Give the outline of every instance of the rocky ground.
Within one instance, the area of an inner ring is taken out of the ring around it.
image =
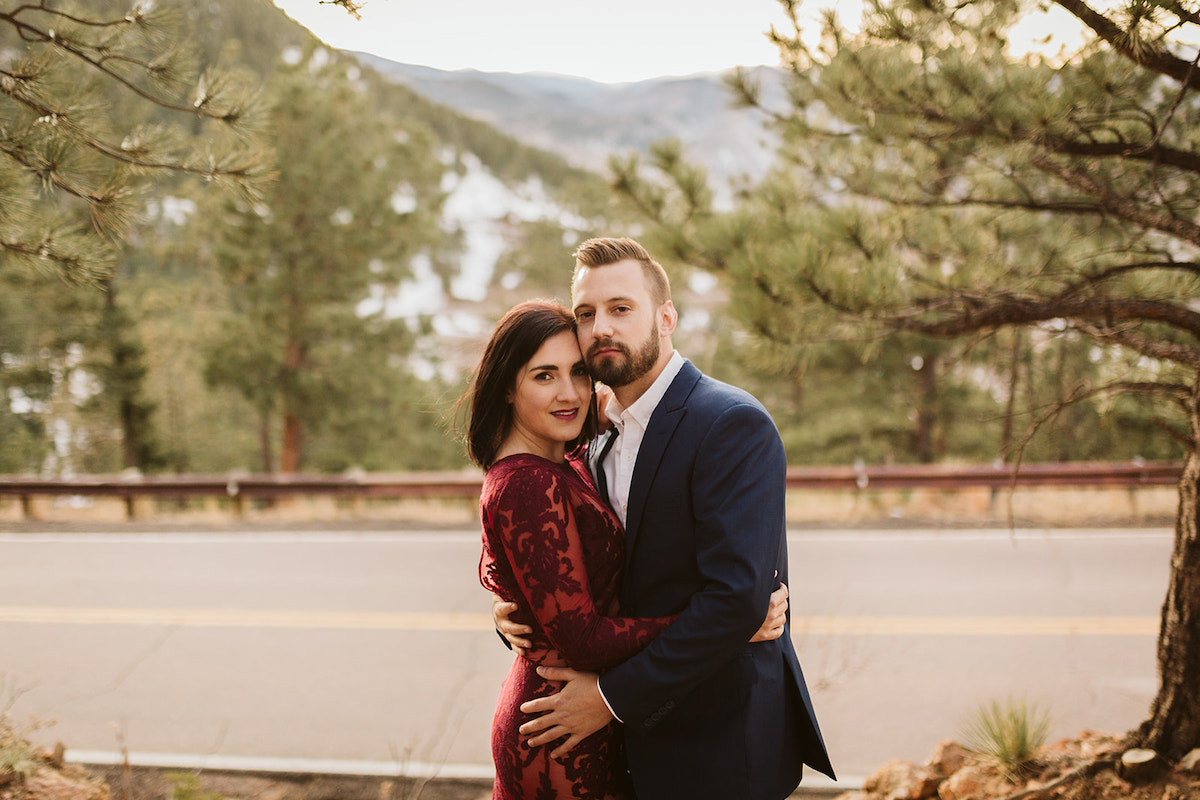
[[[1085,731],[1076,738],[1053,743],[1040,748],[1036,758],[1018,775],[1009,774],[1004,768],[952,741],[942,742],[924,765],[897,761],[882,766],[865,780],[862,790],[840,794],[835,800],[1200,800],[1200,750],[1195,751],[1178,764],[1166,764],[1147,751],[1132,751],[1124,747],[1119,737]]]

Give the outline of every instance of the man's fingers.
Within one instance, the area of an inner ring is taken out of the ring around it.
[[[532,715],[541,715],[554,709],[554,696],[535,698],[520,705],[520,710],[524,713]],[[543,724],[537,724],[541,718],[539,717],[523,724],[520,728],[520,732],[524,734],[534,730],[539,730],[546,726]]]
[[[539,666],[537,670],[538,675],[546,680],[555,681],[569,681],[580,677],[582,673],[567,667]]]
[[[568,732],[560,726],[555,726],[536,735],[527,737],[524,741],[524,745],[531,748],[550,744],[568,735]]]
[[[565,742],[550,753],[551,757],[557,759],[561,758],[567,754],[576,744],[584,738],[577,735],[573,735],[567,738]]]

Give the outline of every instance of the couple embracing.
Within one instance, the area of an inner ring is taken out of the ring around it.
[[[468,391],[468,450],[486,472],[481,499],[483,544],[479,579],[497,598],[497,629],[522,645],[501,691],[492,728],[496,800],[595,798],[599,800],[781,800],[798,786],[804,764],[833,776],[787,623],[787,556],[784,509],[786,459],[778,433],[767,411],[749,394],[705,376],[671,346],[677,320],[666,273],[635,240],[605,238],[585,241],[576,252],[571,309],[536,300],[516,306],[497,324]],[[597,407],[593,380],[612,390],[602,410]],[[609,429],[597,436],[597,415],[605,416]]]

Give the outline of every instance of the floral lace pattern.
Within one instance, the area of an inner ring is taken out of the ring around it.
[[[502,459],[489,469],[482,488],[483,550],[479,569],[482,586],[519,606],[512,619],[532,626],[532,648],[516,658],[497,701],[492,731],[492,749],[496,772],[493,800],[558,800],[572,798],[623,800],[632,796],[620,733],[613,723],[575,746],[561,761],[549,757],[552,746],[529,748],[522,743],[517,728],[529,718],[518,707],[527,700],[552,693],[557,686],[538,677],[534,668],[541,664],[601,672],[621,662],[642,649],[672,620],[617,617],[620,576],[624,559],[624,536],[619,523],[592,487],[582,462],[559,464],[526,453]]]

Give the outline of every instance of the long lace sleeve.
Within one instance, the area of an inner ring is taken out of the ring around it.
[[[564,476],[547,467],[530,466],[507,475],[490,495],[483,520],[491,538],[494,559],[507,560],[519,604],[527,607],[549,643],[573,669],[602,671],[612,667],[641,650],[674,619],[670,618],[634,618],[604,615],[597,607],[585,561],[585,548],[580,535],[580,518],[571,504]],[[494,576],[481,575],[485,586],[496,591],[502,589]]]

